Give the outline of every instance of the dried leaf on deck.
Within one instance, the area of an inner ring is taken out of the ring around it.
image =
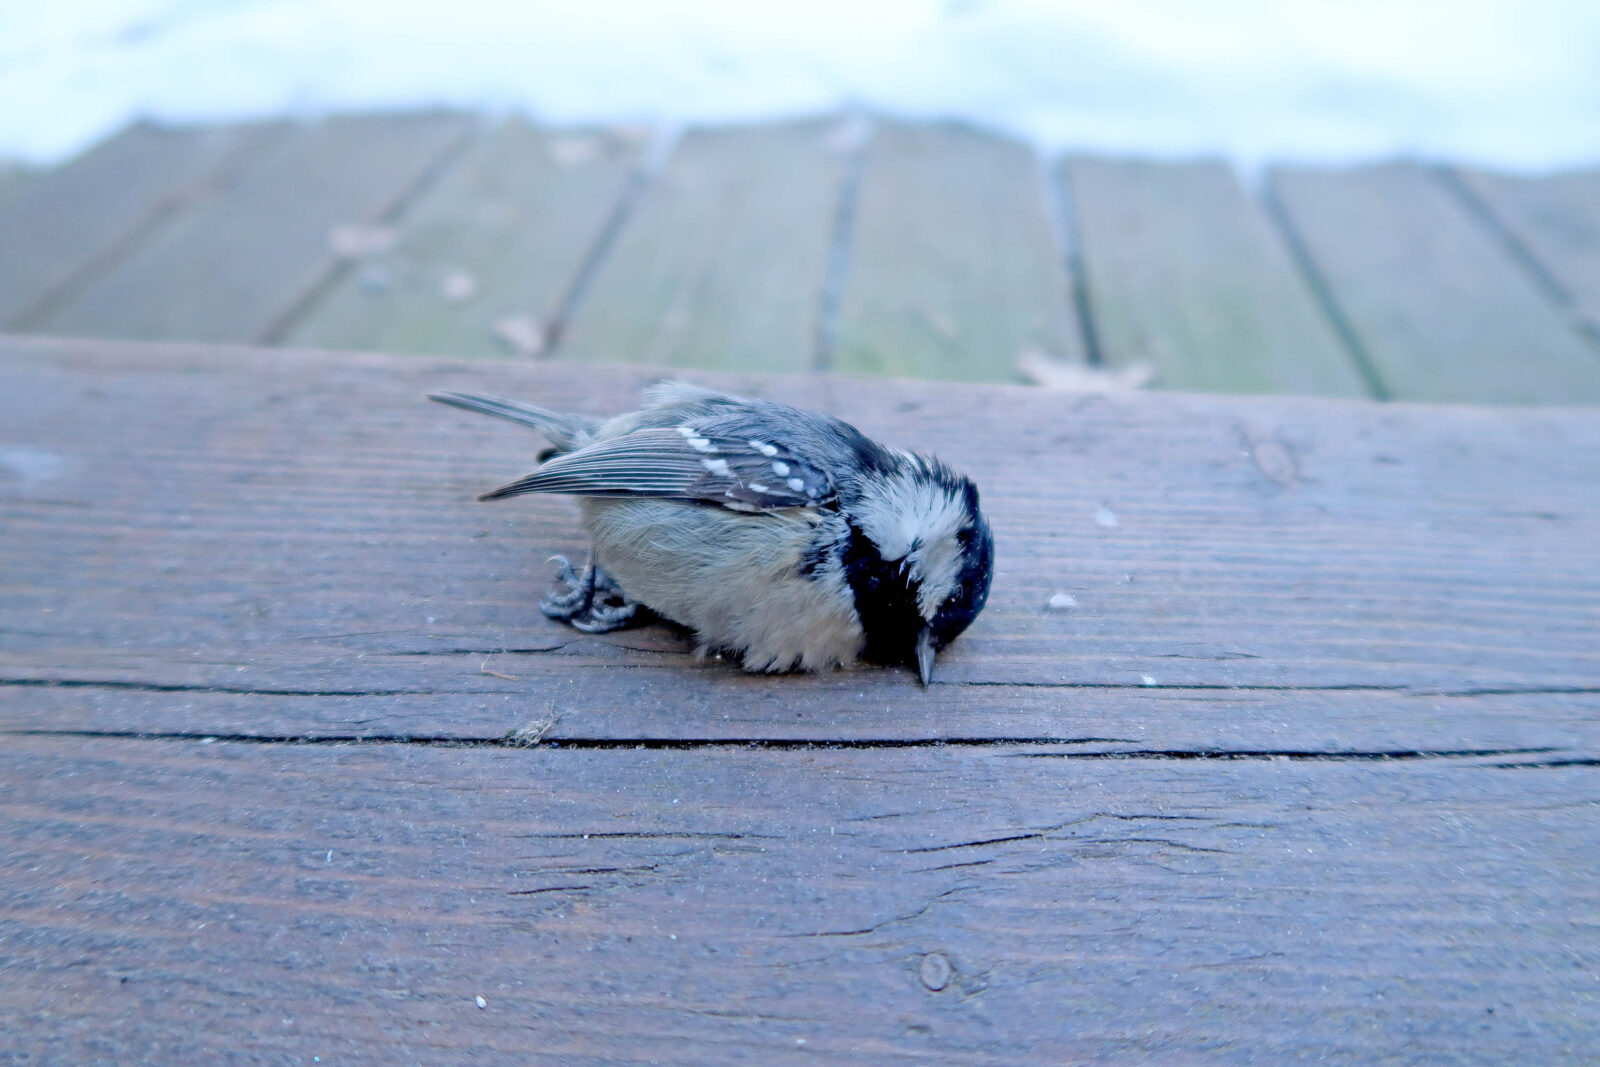
[[[395,230],[391,227],[381,225],[347,224],[334,225],[330,230],[328,240],[330,249],[339,257],[349,259],[367,257],[385,252],[392,248],[396,240]]]
[[[1142,362],[1118,368],[1099,367],[1067,362],[1035,348],[1026,348],[1017,356],[1016,367],[1029,382],[1043,388],[1065,392],[1100,394],[1130,392],[1147,386],[1156,377],[1153,365]]]
[[[546,331],[540,322],[530,314],[520,313],[499,318],[493,328],[494,336],[518,355],[531,357],[542,354],[546,347]]]

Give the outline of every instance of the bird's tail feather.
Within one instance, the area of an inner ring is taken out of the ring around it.
[[[585,416],[553,412],[536,406],[489,396],[453,392],[429,393],[429,399],[452,406],[498,417],[531,427],[545,437],[557,452],[566,452],[581,446],[594,430],[597,422]]]

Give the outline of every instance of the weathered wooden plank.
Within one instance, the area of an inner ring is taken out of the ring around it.
[[[1473,194],[1481,200],[1499,224],[1509,229],[1515,240],[1522,244],[1583,320],[1595,329],[1600,329],[1600,168],[1531,177],[1470,169],[1455,174]]]
[[[1600,427],[1587,411],[1453,408],[1163,394],[1088,399],[1014,387],[829,379],[706,378],[832,410],[900,446],[936,450],[979,480],[999,544],[995,589],[983,618],[942,657],[934,695],[922,695],[904,671],[868,671],[817,678],[744,678],[726,664],[695,665],[664,630],[583,639],[538,614],[552,552],[583,553],[571,503],[553,499],[480,506],[471,495],[529,467],[538,444],[513,426],[453,413],[421,400],[428,388],[495,392],[588,411],[616,410],[651,371],[10,339],[0,353],[0,512],[9,545],[0,562],[7,723],[183,732],[499,736],[559,716],[563,737],[1110,739],[1127,747],[1316,748],[1387,748],[1590,746],[1600,653],[1591,638],[1600,622]],[[1547,695],[1533,704],[1482,699],[1493,693]],[[1047,610],[1058,592],[1074,604]]]
[[[603,130],[544,131],[514,119],[489,130],[434,188],[428,191],[398,225],[394,249],[374,256],[348,274],[288,336],[289,344],[413,353],[493,355],[509,352],[495,329],[507,320],[524,320],[534,329],[548,326],[620,196],[638,149],[638,140]]]
[[[809,368],[814,357],[817,308],[827,264],[840,169],[835,123],[809,121],[744,127],[692,129],[686,133],[634,208],[627,224],[599,268],[576,313],[561,355],[578,359],[653,363],[671,366],[777,371]]]
[[[333,233],[337,226],[372,227],[382,222],[460,142],[471,124],[465,116],[443,113],[335,117],[292,128],[249,162],[224,192],[175,215],[105,273],[79,289],[38,324],[44,330],[81,335],[223,341],[265,340],[292,324],[296,311],[327,281],[338,263]]]
[[[185,203],[214,194],[216,183],[226,180],[226,167],[270,132],[267,126],[251,125],[174,128],[136,122],[69,163],[56,168],[0,203],[0,325],[31,326],[34,319],[47,313],[52,301],[64,297],[83,272],[136,241],[145,228]]]
[[[1057,174],[1070,190],[1090,311],[1101,357],[1112,366],[1152,365],[1162,387],[1211,391],[1352,396],[1369,395],[1358,368],[1324,316],[1283,243],[1227,164],[1216,160],[1184,163],[1118,160],[1072,156],[1062,161]]]
[[[1588,343],[1486,227],[1430,173],[1415,163],[1395,163],[1348,170],[1281,169],[1271,172],[1270,181],[1289,221],[1387,394],[1401,399],[1520,403],[1592,403],[1600,400],[1600,350]]]
[[[1052,240],[1038,161],[1028,146],[963,126],[881,124],[865,152],[831,367],[840,371],[959,380],[1014,380],[1018,355],[1028,349],[1079,364],[1085,358],[1062,262]]]
[[[0,211],[13,198],[19,195],[39,180],[40,172],[35,168],[13,162],[0,161]]]
[[[1600,759],[1593,689],[1551,693],[1433,692],[1136,686],[937,685],[927,692],[882,676],[767,679],[660,658],[647,667],[582,649],[451,649],[422,656],[318,655],[307,663],[280,647],[173,663],[178,657],[55,654],[45,668],[0,659],[0,735],[61,731],[144,736],[349,740],[422,739],[496,744],[549,743],[562,745],[699,744],[906,746],[1005,742],[1076,757],[1192,754],[1217,758],[1411,758],[1421,753],[1563,759]]]
[[[850,751],[564,751],[11,738],[0,751],[0,1053],[120,1062],[222,1058],[636,1062],[767,1062],[784,1049],[878,1062],[902,1058],[1011,1063],[1127,1059],[1280,1063],[1343,1061],[1584,1063],[1595,1049],[1594,974],[1599,966],[1600,778],[1592,767],[1506,769],[1448,761],[1350,762],[1055,759],[1006,748]]]

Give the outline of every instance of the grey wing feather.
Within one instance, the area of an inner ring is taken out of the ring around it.
[[[832,500],[835,488],[825,472],[748,433],[729,436],[716,435],[698,436],[689,427],[670,429],[644,429],[599,442],[550,460],[535,472],[483,495],[480,499],[494,499],[526,493],[548,492],[597,497],[666,497],[715,504],[741,511],[817,506]]]

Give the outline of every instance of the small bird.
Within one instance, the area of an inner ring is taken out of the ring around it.
[[[994,542],[974,484],[935,459],[885,447],[838,418],[775,402],[740,398],[673,381],[647,391],[642,409],[603,421],[486,396],[449,392],[430,395],[432,400],[530,425],[550,442],[536,471],[478,497],[485,501],[533,492],[577,496],[592,543],[592,558],[580,574],[559,556],[561,591],[540,602],[543,613],[592,634],[619,629],[649,617],[640,608],[693,630],[702,652],[737,653],[747,671],[822,670],[866,660],[912,666],[925,687],[930,682],[936,653],[967,628],[985,605],[991,582]]]

